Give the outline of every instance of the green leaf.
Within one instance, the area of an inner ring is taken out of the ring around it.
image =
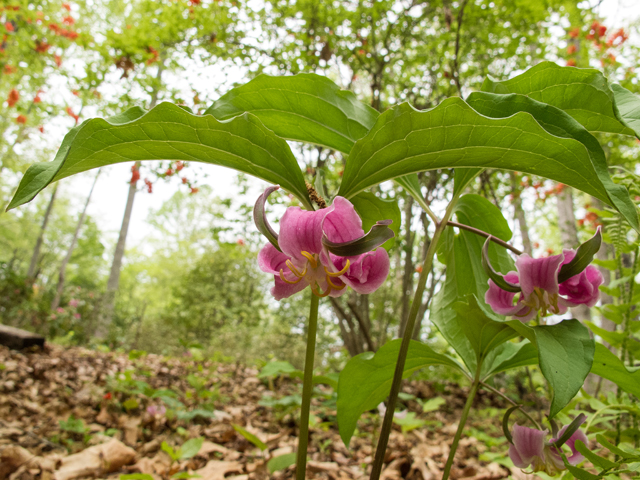
[[[592,162],[588,152],[582,143],[571,138],[563,138],[550,134],[528,112],[519,112],[507,118],[489,118],[478,113],[460,98],[454,97],[446,100],[432,110],[419,111],[407,104],[403,104],[382,114],[368,135],[355,144],[345,168],[339,195],[349,198],[378,183],[401,176],[425,170],[459,167],[508,169],[543,176],[563,183],[590,194],[609,204],[613,203]]]
[[[403,176],[395,178],[394,181],[398,184],[418,202],[423,208],[426,204],[423,198],[419,179],[417,174],[411,174],[409,175]]]
[[[619,465],[611,461],[596,454],[589,449],[581,440],[577,440],[574,445],[577,451],[586,457],[594,466],[605,469],[610,469],[615,468]]]
[[[271,361],[264,366],[256,378],[275,377],[282,375],[290,373],[296,370],[295,367],[286,361]]]
[[[417,428],[419,428],[425,425],[427,421],[417,418],[417,417],[415,412],[407,412],[406,415],[399,417],[394,417],[393,421],[401,427],[403,433],[406,433]]]
[[[249,432],[240,426],[232,423],[233,428],[239,433],[246,439],[262,451],[266,450],[268,448],[266,444],[260,440],[257,436]]]
[[[477,175],[478,175],[484,170],[482,169],[460,168],[456,168],[454,174],[454,189],[453,193],[454,197],[462,194],[471,181],[473,181]]]
[[[486,368],[487,376],[494,375],[497,373],[526,366],[538,365],[538,352],[535,346],[526,339],[521,342],[517,343],[506,342],[502,347],[500,351],[493,360],[492,365]]]
[[[139,407],[139,403],[138,402],[134,397],[131,397],[124,402],[123,402],[122,406],[128,411],[133,410]]]
[[[591,132],[603,132],[634,135],[633,131],[621,122],[613,93],[606,78],[600,71],[593,69],[582,69],[570,67],[562,67],[550,62],[542,62],[522,74],[505,81],[500,82],[487,79],[482,86],[482,91],[503,94],[516,93],[526,95],[536,100],[552,105],[565,111]]]
[[[215,413],[211,411],[200,408],[198,408],[187,412],[183,411],[179,411],[175,414],[179,420],[184,420],[188,421],[192,420],[197,417],[206,418],[215,418]]]
[[[565,466],[574,477],[579,480],[598,480],[602,478],[600,475],[595,475],[580,468],[571,465],[566,462]]]
[[[401,214],[397,200],[383,200],[369,192],[362,192],[350,199],[356,211],[362,220],[362,227],[364,231],[367,231],[380,220],[390,219],[392,222],[389,227],[397,237],[401,224]],[[393,246],[395,242],[395,236],[382,245],[385,249],[390,250]]]
[[[471,346],[476,354],[477,362],[486,359],[487,355],[493,350],[509,340],[517,336],[517,332],[512,329],[506,322],[503,322],[496,318],[491,318],[479,305],[477,300],[474,296],[468,295],[466,302],[457,302],[453,304],[453,308],[456,312],[465,322],[466,326],[464,332],[468,339]]]
[[[151,474],[135,473],[133,474],[122,474],[119,476],[119,480],[154,480],[154,478]]]
[[[440,406],[447,403],[445,399],[441,397],[434,397],[421,403],[421,406],[423,413],[426,413],[437,410],[441,407]]]
[[[616,446],[611,443],[601,434],[597,434],[596,437],[597,441],[604,447],[611,451],[613,453],[621,457],[626,460],[631,459],[635,459],[638,457],[635,453],[628,452]]]
[[[588,329],[577,320],[564,320],[558,324],[549,326],[540,326],[532,327],[535,333],[541,371],[553,389],[553,398],[550,409],[549,418],[552,418],[570,402],[580,389],[592,366],[595,349],[595,342],[590,338]]]
[[[535,119],[549,134],[566,139],[572,139],[582,143],[587,150],[588,156],[596,174],[607,192],[611,203],[624,215],[634,228],[638,230],[637,210],[630,198],[627,190],[623,186],[614,184],[610,177],[605,155],[598,141],[579,123],[563,110],[523,95],[514,94],[506,95],[499,95],[488,93],[477,92],[470,95],[467,101],[475,110],[484,115],[495,118],[506,118],[519,113],[525,112],[531,114]]]
[[[372,410],[389,395],[400,346],[401,340],[397,339],[383,345],[376,353],[366,352],[350,359],[340,374],[338,385],[337,416],[340,435],[344,443],[348,446],[359,418],[365,411]],[[426,345],[416,341],[411,341],[407,356],[403,377],[405,378],[414,372],[429,365],[443,365],[462,370],[460,365],[448,356],[437,353]]]
[[[287,139],[311,143],[335,149],[344,153],[349,153],[355,141],[361,138],[370,130],[378,116],[378,112],[358,100],[353,92],[342,90],[328,78],[313,74],[299,74],[294,76],[274,77],[262,74],[246,84],[233,89],[215,102],[205,113],[211,114],[220,120],[225,120],[246,112],[252,113],[279,136]]]
[[[179,472],[171,476],[172,479],[181,480],[183,480],[193,478],[202,478],[202,476],[198,474],[186,472]]]
[[[190,439],[183,444],[180,449],[180,459],[183,460],[191,458],[195,456],[199,452],[203,444],[205,438],[194,438]]]
[[[488,288],[488,277],[481,264],[481,251],[485,238],[462,229],[456,236],[453,228],[448,228],[442,238],[442,253],[439,257],[447,266],[446,278],[443,286],[435,296],[430,317],[444,337],[460,356],[471,372],[475,372],[478,356],[467,335],[469,322],[473,320],[460,315],[452,306],[457,302],[466,299],[466,295],[475,295],[478,300],[483,303],[485,293]],[[508,242],[512,235],[507,222],[498,208],[486,199],[478,195],[464,195],[459,199],[454,211],[458,222],[477,228]],[[505,249],[494,244],[490,246],[489,255],[492,265],[500,271],[505,273],[514,269],[513,261]],[[479,322],[484,322],[483,317],[479,317]]]
[[[504,276],[495,271],[490,263],[488,255],[488,251],[491,240],[492,237],[488,237],[485,242],[482,251],[481,261],[484,271],[495,284],[503,290],[513,293],[518,293],[522,291],[521,287],[519,285],[513,284],[505,280]]]
[[[233,168],[280,186],[294,195],[307,207],[311,207],[302,173],[286,141],[276,135],[251,114],[245,114],[221,123],[210,115],[199,116],[191,114],[171,103],[162,103],[147,112],[139,108],[134,108],[117,117],[87,120],[67,133],[54,161],[32,165],[26,172],[8,209],[12,209],[31,200],[50,183],[71,175],[107,165],[131,161],[166,160],[197,161]]]
[[[591,372],[615,383],[628,393],[640,398],[640,369],[636,369],[629,371],[621,361],[602,344],[597,343],[595,347],[595,352],[593,364],[591,368]]]
[[[295,465],[296,461],[296,453],[294,452],[292,453],[284,454],[270,459],[267,464],[267,469],[271,475],[277,471],[283,470],[293,465]]]
[[[622,120],[630,129],[634,131],[636,136],[640,139],[640,97],[634,94],[625,88],[617,84],[612,84],[611,88],[614,94],[615,102]]]
[[[179,451],[177,452],[165,441],[163,441],[161,445],[161,450],[168,454],[173,461],[176,461],[180,458]]]

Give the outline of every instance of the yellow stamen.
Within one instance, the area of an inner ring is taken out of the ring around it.
[[[350,260],[347,259],[347,260],[346,264],[344,268],[338,272],[330,272],[325,266],[324,269],[325,271],[328,276],[333,277],[338,277],[345,274],[348,270],[350,266]]]
[[[346,285],[347,284],[343,284],[340,286],[335,285],[331,280],[330,276],[328,276],[327,275],[326,280],[330,287],[336,290],[340,290],[344,288]]]
[[[299,283],[302,279],[302,276],[300,276],[297,280],[293,281],[289,281],[289,280],[285,278],[283,269],[281,269],[280,272],[280,276],[281,280],[288,284],[295,284]]]
[[[321,293],[316,289],[312,287],[311,288],[312,291],[317,297],[322,298],[323,298],[329,295],[331,291],[331,286],[328,286],[328,287],[326,291],[327,292]]]
[[[312,268],[317,268],[317,262],[313,255],[310,253],[306,251],[301,251],[301,255],[302,255],[309,260],[308,261],[311,263]]]
[[[286,260],[286,264],[293,274],[299,277],[304,277],[305,273],[306,275],[307,270],[306,265],[304,270],[301,274],[290,260]]]

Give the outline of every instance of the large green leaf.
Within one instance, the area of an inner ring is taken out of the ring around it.
[[[401,224],[401,214],[397,201],[391,200],[388,201],[380,199],[370,192],[363,192],[349,199],[362,220],[362,228],[367,233],[377,221],[390,219],[392,222],[389,228],[398,236]],[[388,250],[395,244],[395,236],[383,244],[383,247]]]
[[[453,229],[448,229],[442,237],[439,258],[448,266],[445,283],[436,296],[429,317],[436,325],[444,337],[460,356],[471,372],[477,368],[478,351],[471,343],[468,336],[470,322],[478,322],[480,326],[486,321],[484,316],[476,315],[471,318],[461,314],[453,308],[456,302],[466,299],[467,295],[475,295],[482,303],[488,286],[488,278],[481,264],[481,252],[485,238],[461,229],[458,235],[454,235]],[[512,233],[500,210],[485,198],[478,195],[464,195],[459,199],[454,211],[458,222],[480,229],[506,241],[511,238]],[[497,270],[503,273],[513,270],[513,262],[504,248],[491,245],[489,252],[491,263]]]
[[[620,360],[602,344],[597,343],[595,347],[595,353],[591,372],[615,383],[627,392],[632,394],[640,399],[640,369],[628,370]]]
[[[517,368],[538,364],[538,353],[535,345],[526,340],[517,343],[507,342],[502,345],[500,350],[491,363],[486,369],[486,377],[497,373]]]
[[[534,327],[541,371],[553,388],[553,399],[551,404],[549,418],[553,417],[567,405],[579,391],[592,367],[595,349],[595,343],[590,337],[588,329],[577,320],[563,320],[555,325]]]
[[[616,99],[606,77],[598,70],[559,66],[551,62],[543,62],[533,67],[522,74],[508,80],[502,81],[485,80],[482,87],[483,91],[501,94],[516,93],[526,95],[534,99],[557,107],[565,111],[591,132],[604,132],[631,135],[637,134],[627,124],[616,104]]]
[[[378,116],[378,112],[358,100],[353,92],[342,90],[328,78],[313,74],[299,74],[294,76],[274,77],[262,74],[246,84],[233,89],[215,102],[206,112],[221,120],[229,119],[245,112],[253,113],[269,128],[283,138],[325,146],[345,153],[349,153],[355,141],[361,138],[370,130]]]
[[[355,430],[358,419],[364,412],[373,409],[389,395],[400,348],[401,339],[397,339],[383,345],[376,353],[366,352],[350,359],[340,374],[338,385],[337,414],[339,430],[342,439],[347,447]],[[461,366],[448,356],[437,353],[425,344],[415,341],[411,341],[406,360],[403,378],[420,369],[430,365],[443,365],[462,370]]]
[[[500,95],[481,92],[475,92],[470,95],[467,101],[475,110],[484,115],[495,118],[505,118],[520,112],[526,112],[532,115],[536,120],[547,132],[558,137],[574,139],[580,142],[586,147],[592,164],[599,179],[609,194],[610,200],[632,225],[635,229],[639,229],[636,207],[631,200],[625,187],[614,184],[609,175],[605,154],[597,140],[590,133],[568,114],[558,108],[519,94]]]
[[[625,124],[634,131],[637,137],[640,138],[640,96],[634,94],[625,88],[617,84],[612,84],[611,88],[614,94],[615,102],[621,117]]]
[[[609,204],[613,203],[592,162],[588,152],[582,143],[572,138],[562,138],[548,133],[528,112],[519,112],[508,118],[488,118],[478,113],[460,98],[449,98],[433,109],[426,111],[419,111],[407,104],[403,104],[382,114],[370,132],[354,145],[344,172],[340,195],[348,198],[367,188],[387,180],[412,173],[432,169],[458,167],[489,168],[513,170],[534,174],[552,179],[586,192]]]
[[[161,103],[148,112],[138,108],[132,108],[123,114],[106,119],[91,119],[72,129],[66,136],[54,160],[50,162],[35,164],[27,170],[8,208],[14,208],[31,200],[50,183],[80,172],[121,162],[155,160],[174,160],[197,161],[225,166],[244,172],[280,186],[293,194],[306,206],[310,206],[303,175],[287,143],[268,129],[253,114],[244,114],[222,123],[210,115],[198,116],[170,103]]]

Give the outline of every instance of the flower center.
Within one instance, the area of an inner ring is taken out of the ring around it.
[[[280,277],[283,282],[290,284],[296,284],[303,280],[308,284],[315,295],[322,298],[328,296],[332,290],[340,290],[347,286],[343,283],[339,286],[332,280],[345,274],[349,270],[350,262],[348,259],[343,269],[337,272],[331,272],[320,262],[318,254],[312,254],[306,251],[301,251],[301,255],[307,259],[302,271],[294,265],[291,260],[287,260],[286,264],[292,274],[297,278],[294,280],[290,280],[285,277],[284,269],[280,269]]]
[[[560,312],[558,304],[558,294],[550,294],[545,290],[539,287],[535,287],[531,295],[523,301],[523,304],[535,310],[541,310],[540,315],[543,317],[549,314],[558,314]]]

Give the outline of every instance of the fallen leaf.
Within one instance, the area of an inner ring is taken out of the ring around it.
[[[54,473],[54,480],[70,480],[81,477],[88,476],[97,476],[119,470],[123,466],[132,463],[136,455],[135,451],[116,439],[103,444],[88,448],[81,452],[62,459],[61,468]]]

